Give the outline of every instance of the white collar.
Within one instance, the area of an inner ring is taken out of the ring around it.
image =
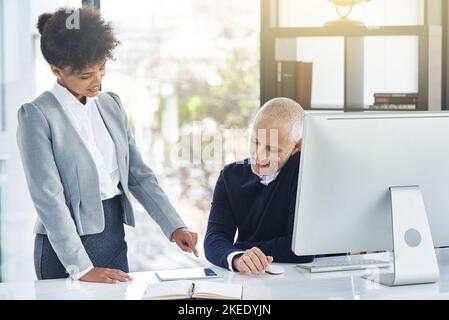
[[[68,105],[74,106],[85,107],[89,105],[96,100],[97,100],[97,97],[86,97],[86,103],[85,105],[80,102],[69,90],[61,85],[56,81],[53,87],[50,91],[50,92],[54,94],[58,100],[63,106]]]
[[[259,177],[260,181],[263,185],[267,186],[277,178],[280,172],[280,170],[279,170],[273,174],[269,175],[260,175],[253,171],[253,175],[254,174]],[[251,166],[252,161],[250,157],[249,159],[249,163]],[[251,168],[252,170],[252,165]]]
[[[260,176],[260,181],[263,185],[267,186],[273,181],[276,179],[280,172],[281,171],[277,171],[277,172],[271,175],[266,175]]]

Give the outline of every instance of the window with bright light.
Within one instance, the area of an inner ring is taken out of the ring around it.
[[[49,12],[51,13],[62,7],[76,8],[81,6],[81,0],[30,0],[31,14],[32,33],[35,56],[35,73],[36,77],[35,88],[36,96],[39,96],[43,92],[52,88],[56,80],[55,76],[51,72],[49,66],[42,55],[40,47],[40,36],[36,26],[39,16],[44,13]]]
[[[0,133],[4,131],[5,129],[5,113],[4,90],[4,70],[3,63],[4,63],[3,59],[4,55],[3,50],[4,50],[3,45],[3,33],[4,29],[3,22],[4,21],[3,16],[3,0],[0,0]]]
[[[5,189],[4,185],[6,182],[6,176],[4,170],[5,162],[6,161],[2,160],[2,156],[0,153],[0,282],[2,282],[3,276],[3,258],[4,258],[2,250],[1,241],[3,234],[2,235],[3,226],[2,221],[3,223],[4,205],[4,189]]]
[[[225,164],[247,157],[247,142],[246,135],[249,122],[259,106],[259,63],[260,1],[256,0],[207,0],[175,0],[155,1],[129,0],[125,2],[113,0],[101,0],[101,10],[108,20],[112,22],[122,45],[116,51],[116,61],[110,62],[103,85],[103,91],[115,91],[122,99],[140,150],[145,161],[157,174],[159,182],[188,226],[199,233],[198,249],[201,253],[214,186],[219,173]],[[148,216],[141,206],[135,201],[136,217],[136,228],[127,230],[130,267],[131,271],[190,266],[206,263],[180,251],[175,245],[164,238],[159,228]]]

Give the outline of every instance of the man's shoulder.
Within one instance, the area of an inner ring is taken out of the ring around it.
[[[250,162],[248,158],[228,164],[223,168],[223,174],[229,175],[227,174],[243,173],[247,171],[248,169],[252,169],[251,168]]]
[[[228,182],[232,184],[236,183],[240,184],[250,179],[254,178],[254,174],[252,171],[250,161],[248,158],[243,160],[239,161],[228,164],[224,167],[221,173],[221,179]]]
[[[234,193],[242,186],[252,182],[258,177],[252,172],[251,165],[249,159],[245,159],[240,161],[239,161],[228,164],[222,170],[218,180],[220,184],[221,183],[227,186]]]

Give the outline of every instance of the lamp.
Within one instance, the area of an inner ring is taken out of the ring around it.
[[[351,27],[356,26],[361,27],[365,25],[362,22],[349,19],[348,17],[352,11],[353,7],[357,4],[361,3],[362,2],[369,2],[369,0],[328,0],[333,4],[334,4],[337,12],[340,17],[340,19],[333,21],[328,22],[324,25],[326,26],[333,27],[337,26],[340,27]],[[342,14],[340,7],[344,7],[348,8],[346,14]]]

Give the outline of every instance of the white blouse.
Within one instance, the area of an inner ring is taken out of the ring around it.
[[[66,112],[75,128],[89,151],[95,163],[99,178],[101,199],[104,200],[112,198],[122,193],[118,186],[120,179],[115,145],[108,131],[98,110],[96,102],[96,98],[86,98],[86,105],[82,104],[71,92],[56,82],[50,92],[55,96]]]

